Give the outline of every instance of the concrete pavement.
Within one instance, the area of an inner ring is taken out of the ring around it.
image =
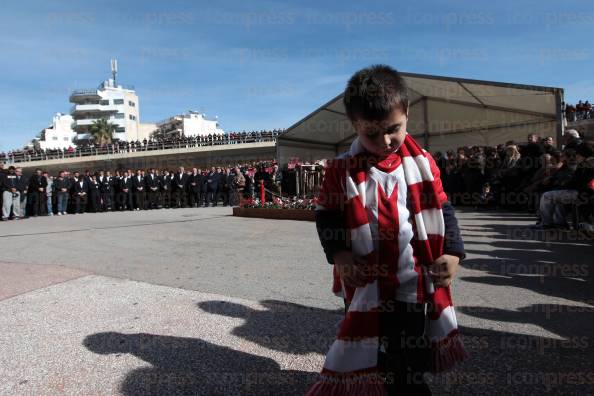
[[[340,319],[341,304],[329,292],[331,269],[324,261],[313,223],[235,218],[227,208],[206,208],[42,218],[0,224],[0,379],[0,394],[125,394],[302,394],[321,367],[336,322]],[[459,211],[459,216],[468,254],[453,288],[459,323],[472,358],[452,373],[429,378],[435,394],[592,394],[594,377],[590,359],[594,351],[591,336],[594,320],[594,295],[592,272],[593,242],[576,234],[534,232],[525,227],[534,220],[525,214]]]

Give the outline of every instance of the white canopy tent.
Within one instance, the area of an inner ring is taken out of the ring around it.
[[[524,143],[529,132],[542,136],[555,136],[558,144],[563,133],[563,89],[557,88],[484,81],[407,73],[401,73],[408,84],[410,105],[409,111],[408,132],[427,149],[435,152],[471,145],[496,145],[511,140]],[[292,158],[298,158],[303,161],[312,161],[333,157],[347,148],[356,135],[346,116],[341,94],[290,127],[277,141],[277,159],[282,165]]]

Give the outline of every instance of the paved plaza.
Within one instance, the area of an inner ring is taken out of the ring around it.
[[[0,395],[142,395],[147,394],[260,395],[303,394],[319,371],[341,315],[342,303],[330,293],[331,267],[326,263],[312,222],[235,218],[229,208],[199,208],[36,218],[0,224]],[[593,242],[577,234],[528,230],[534,219],[523,213],[458,211],[468,256],[453,286],[454,300],[470,359],[452,373],[428,378],[435,395],[593,394],[594,384],[592,331],[594,327]]]

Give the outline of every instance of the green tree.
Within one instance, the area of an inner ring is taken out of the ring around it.
[[[112,142],[116,128],[117,127],[106,119],[99,119],[94,121],[89,130],[92,140],[99,145],[108,144]]]

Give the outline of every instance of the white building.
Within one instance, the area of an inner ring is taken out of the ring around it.
[[[71,113],[74,120],[73,127],[77,134],[77,140],[86,140],[90,138],[89,129],[95,120],[103,118],[116,126],[115,138],[124,141],[140,140],[140,121],[139,100],[134,88],[115,84],[113,79],[107,79],[97,89],[75,90],[70,96],[70,102],[74,104],[71,109]]]
[[[189,137],[202,136],[212,134],[224,134],[224,131],[219,127],[218,118],[208,118],[203,113],[192,111],[187,112],[189,113],[173,116],[157,123],[157,129],[153,136],[168,137],[182,136]]]
[[[35,139],[33,143],[35,147],[37,145],[42,149],[65,149],[75,146],[74,140],[77,134],[72,128],[73,120],[72,116],[66,114],[56,113],[53,118],[52,125],[46,128],[41,131],[39,139]]]

